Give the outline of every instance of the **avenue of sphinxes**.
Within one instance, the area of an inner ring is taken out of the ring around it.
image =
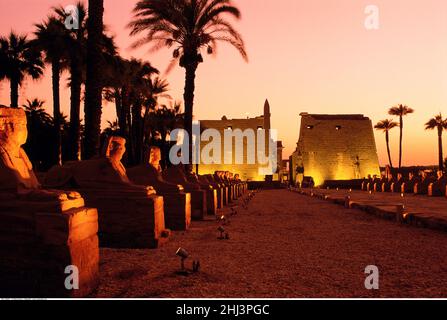
[[[24,110],[0,106],[0,113],[0,214],[1,246],[0,279],[3,285],[0,294],[5,295],[48,297],[84,297],[90,295],[99,284],[99,247],[136,249],[141,248],[157,248],[170,239],[171,231],[186,231],[191,223],[191,217],[202,221],[206,215],[216,216],[224,206],[234,201],[246,191],[246,184],[236,179],[231,180],[229,172],[217,172],[213,175],[198,176],[194,174],[188,176],[179,165],[162,172],[160,165],[160,149],[154,146],[149,149],[145,163],[127,170],[121,161],[126,151],[126,140],[118,136],[110,136],[105,143],[101,156],[90,160],[67,162],[61,166],[55,166],[42,176],[42,187],[22,146],[27,142],[27,120]],[[66,278],[73,266],[79,274],[79,289],[67,291]]]
[[[165,229],[164,202],[163,197],[157,194],[154,188],[150,185],[138,185],[131,182],[127,176],[126,170],[121,161],[125,151],[125,139],[120,137],[110,137],[106,143],[103,153],[98,159],[76,162],[69,162],[62,166],[55,166],[46,174],[45,185],[55,188],[70,188],[83,194],[88,205],[98,208],[99,212],[99,227],[100,243],[104,245],[127,248],[156,248],[169,238],[169,230]],[[124,208],[122,203],[127,203]]]

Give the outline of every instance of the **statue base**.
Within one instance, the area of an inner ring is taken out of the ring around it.
[[[99,249],[97,233],[98,229],[98,215],[96,209],[82,207],[69,209],[63,212],[40,211],[44,205],[38,202],[26,201],[2,201],[0,205],[0,271],[0,296],[5,297],[75,298],[88,296],[97,288],[99,281]],[[76,271],[78,272],[78,289],[66,285],[67,277],[73,276]],[[65,269],[71,265],[78,269]]]

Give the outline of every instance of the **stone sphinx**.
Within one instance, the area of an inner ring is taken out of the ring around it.
[[[397,179],[391,184],[390,191],[393,192],[397,192],[402,193],[402,186],[406,181],[406,180],[401,173],[398,173],[397,175]]]
[[[182,185],[186,192],[191,193],[191,215],[193,220],[201,220],[205,217],[207,210],[207,200],[206,191],[201,189],[200,185],[194,183],[188,182],[184,169],[182,165],[176,165],[170,167],[163,172],[163,179],[171,183]]]
[[[223,200],[224,205],[227,205],[232,201],[230,200],[231,196],[231,190],[228,184],[223,180],[221,171],[216,171],[212,176],[212,178],[215,182],[220,184],[224,189]]]
[[[234,174],[233,179],[234,183],[237,185],[238,191],[238,197],[242,196],[246,191],[247,187],[246,183],[241,180],[239,174]]]
[[[447,179],[443,172],[444,171],[439,170],[437,173],[437,179],[431,183],[429,184],[428,191],[428,196],[435,196],[433,197],[440,196],[446,196],[446,193]]]
[[[31,163],[22,147],[27,139],[26,116],[23,110],[0,106],[0,266],[0,296],[33,297],[82,297],[91,293],[98,286],[99,272],[98,217],[97,210],[84,207],[84,200],[79,193],[56,190],[46,190],[41,187],[33,170]],[[64,272],[65,268],[71,265],[77,266],[79,273],[79,290],[67,290],[63,284],[67,276]]]
[[[434,181],[433,177],[429,176],[426,171],[422,171],[421,174],[420,178],[416,184],[415,182],[414,189],[414,193],[417,194],[428,194],[430,184],[434,182]]]
[[[163,196],[164,202],[164,211],[166,227],[172,230],[188,230],[191,220],[191,193],[184,193],[184,188],[180,185],[168,182],[164,180],[161,174],[161,169],[160,165],[161,155],[159,147],[151,147],[146,160],[144,164],[127,170],[128,176],[133,183],[141,185],[150,185],[154,187],[157,193]]]
[[[222,184],[219,183],[214,180],[213,175],[209,174],[205,174],[207,175],[200,175],[198,176],[198,180],[202,183],[208,184],[210,185],[216,190],[217,194],[217,209],[222,209],[224,206],[224,197],[227,197],[223,194],[226,192],[226,187]]]
[[[240,188],[241,186],[240,179],[239,181],[235,179],[235,177],[234,173],[228,171],[224,174],[226,174],[227,179],[230,183],[230,184],[234,186],[234,195],[233,199],[236,200],[241,196],[241,192]]]
[[[82,192],[88,204],[99,209],[99,232],[101,245],[126,248],[156,248],[168,239],[169,232],[165,227],[163,204],[163,198],[157,195],[155,190],[150,186],[132,184],[127,175],[126,170],[121,161],[125,151],[125,138],[112,136],[107,140],[101,157],[85,161],[69,162],[62,166],[55,166],[46,174],[45,183],[48,187],[69,188]]]
[[[401,193],[414,193],[414,188],[415,184],[419,182],[419,177],[412,172],[411,173],[410,171],[408,180],[403,182],[401,186]]]
[[[215,215],[217,214],[218,200],[218,189],[216,188],[211,184],[210,183],[200,179],[196,173],[193,172],[187,175],[186,175],[188,182],[198,185],[199,185],[202,190],[206,191],[206,197],[207,213],[210,215]]]
[[[234,200],[234,187],[230,182],[227,177],[227,173],[224,171],[216,171],[215,174],[216,175],[218,176],[220,180],[228,189],[228,195],[227,200],[228,204],[233,202]]]
[[[389,174],[385,181],[382,183],[381,187],[381,191],[384,192],[392,192],[392,185],[396,182],[397,182],[396,178],[391,174]]]

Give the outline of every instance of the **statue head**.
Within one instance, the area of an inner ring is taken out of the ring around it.
[[[150,148],[149,155],[149,160],[148,158],[149,164],[151,164],[153,167],[158,168],[159,166],[159,164],[161,160],[161,153],[160,148],[155,146],[151,146]]]
[[[27,129],[27,121],[25,112],[21,109],[0,106],[0,140],[3,145],[7,146],[20,147],[25,144],[28,136]]]
[[[126,151],[126,139],[123,138],[118,136],[113,136],[109,138],[107,145],[106,153],[106,157],[118,162],[121,161],[121,160],[123,156]]]

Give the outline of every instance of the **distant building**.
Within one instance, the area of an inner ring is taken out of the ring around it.
[[[270,105],[266,99],[264,107],[264,114],[258,117],[241,119],[228,119],[225,115],[219,120],[200,120],[201,131],[203,132],[208,129],[216,129],[224,138],[224,131],[244,133],[248,129],[254,133],[255,139],[250,139],[244,136],[243,143],[243,159],[242,163],[237,163],[236,158],[235,139],[233,138],[233,144],[232,151],[226,155],[223,142],[221,146],[221,154],[219,163],[205,164],[201,158],[199,169],[199,174],[209,174],[218,171],[228,171],[240,174],[241,179],[249,181],[265,181],[266,175],[262,173],[262,168],[267,169],[267,166],[259,161],[258,156],[258,142],[257,131],[260,129],[266,129],[266,135],[265,140],[266,150],[270,138],[271,122]],[[225,163],[225,156],[232,157],[231,163]],[[201,142],[201,154],[208,142]],[[250,156],[255,158],[255,162],[251,163],[247,152],[250,152]],[[279,176],[276,171],[272,178],[277,181]],[[282,144],[278,144],[279,150],[282,153]],[[281,167],[281,161],[276,165]],[[264,154],[269,155],[268,149]]]
[[[331,115],[302,113],[299,139],[296,150],[291,156],[290,171],[290,178],[294,181],[303,177],[312,177],[316,186],[323,184],[325,180],[343,180],[360,179],[370,175],[380,175],[379,164],[372,123],[370,119],[362,115]]]

